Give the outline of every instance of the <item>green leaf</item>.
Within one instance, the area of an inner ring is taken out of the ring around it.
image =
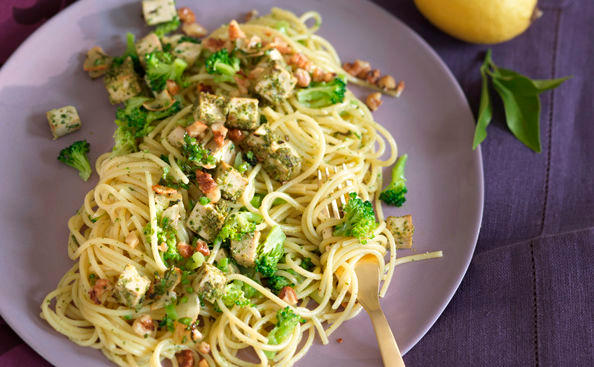
[[[487,74],[490,58],[490,51],[489,49],[485,61],[480,69],[482,81],[481,96],[478,116],[473,143],[473,150],[487,137],[486,129],[492,118],[492,106],[489,95],[488,75]]]
[[[526,85],[526,78],[514,78],[510,80],[494,77],[492,77],[493,86],[500,96],[504,105],[506,120],[507,125],[513,134],[523,143],[535,152],[541,152],[540,131],[540,127],[539,123],[540,115],[540,101],[538,95],[532,92],[529,86]]]
[[[566,77],[554,79],[532,80],[532,81],[539,90],[541,92],[553,89],[557,87],[565,81],[571,78],[572,78],[572,76],[568,76]]]

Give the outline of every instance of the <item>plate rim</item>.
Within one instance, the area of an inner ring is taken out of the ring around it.
[[[427,333],[441,316],[458,290],[467,272],[475,253],[483,218],[485,189],[484,184],[484,168],[481,145],[470,154],[475,155],[475,169],[478,169],[477,186],[478,200],[472,210],[477,213],[477,219],[472,229],[474,234],[471,247],[463,267],[459,267],[459,274],[448,296],[444,298],[434,314],[408,348],[402,350],[402,355],[406,355]],[[398,22],[410,36],[416,40],[419,45],[432,56],[454,87],[456,95],[462,100],[469,113],[475,118],[467,98],[460,84],[446,63],[430,44],[406,23],[383,7],[369,0],[358,0],[368,6],[373,7]],[[24,40],[9,57],[0,69],[0,86],[7,66],[12,65],[28,44],[33,42],[52,24],[62,17],[67,17],[69,13],[92,2],[92,0],[80,0],[64,8],[47,20]],[[32,337],[30,338],[16,326],[19,320],[14,319],[4,310],[0,301],[0,315],[10,328],[31,348],[49,363],[53,364],[54,356],[38,349]]]

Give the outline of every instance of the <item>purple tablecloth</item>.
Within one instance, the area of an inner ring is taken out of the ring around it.
[[[430,331],[404,358],[408,366],[593,366],[593,326],[594,190],[594,81],[594,0],[539,0],[539,6],[545,13],[525,34],[510,42],[492,47],[496,63],[538,78],[554,78],[571,74],[575,77],[556,90],[543,94],[541,123],[543,152],[536,155],[512,137],[505,126],[501,106],[497,104],[487,141],[482,144],[485,175],[485,209],[481,232],[474,257],[467,274],[452,301]],[[415,8],[411,0],[375,0],[382,6],[409,25],[434,47],[456,76],[476,112],[480,90],[479,65],[487,47],[467,44],[446,36],[428,23]],[[0,63],[4,62],[16,47],[41,24],[74,0],[0,0]],[[0,319],[0,366],[44,366],[49,365],[31,349]]]

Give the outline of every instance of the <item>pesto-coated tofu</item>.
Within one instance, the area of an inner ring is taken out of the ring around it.
[[[296,84],[296,80],[290,71],[288,71],[283,63],[279,62],[275,62],[270,65],[262,72],[258,76],[255,81],[254,87],[254,91],[264,98],[273,103],[278,103],[290,96]]]
[[[140,275],[137,270],[133,265],[128,264],[120,275],[116,283],[115,289],[122,303],[129,307],[136,307],[142,300],[151,283],[150,280],[145,277]]]
[[[234,143],[229,140],[225,140],[222,146],[218,146],[215,141],[209,142],[206,147],[210,150],[211,154],[214,158],[217,163],[224,162],[229,164],[234,161],[237,149]],[[207,166],[203,166],[208,169],[216,168],[213,166]]]
[[[196,43],[190,42],[182,42],[175,46],[172,52],[173,55],[185,61],[188,65],[190,67],[195,64],[200,54],[201,50],[201,45]]]
[[[388,229],[392,234],[394,238],[397,248],[412,248],[412,239],[415,229],[413,224],[411,215],[406,215],[398,217],[390,216],[386,219],[386,225]]]
[[[105,53],[101,47],[95,46],[88,51],[85,61],[83,65],[83,69],[88,72],[89,76],[94,79],[99,77],[105,74],[112,62],[112,58]]]
[[[263,125],[253,132],[241,142],[241,147],[246,151],[252,151],[267,173],[274,179],[281,182],[287,181],[295,177],[301,171],[301,159],[295,150],[285,141],[279,136],[271,131],[267,125]]]
[[[81,128],[81,122],[77,111],[74,106],[66,106],[60,108],[52,109],[46,113],[50,129],[52,133],[54,140],[77,130]]]
[[[210,242],[214,240],[224,223],[225,219],[225,215],[218,211],[214,205],[210,203],[206,205],[201,205],[200,203],[196,203],[186,222],[187,226],[194,232],[196,233],[204,239]]]
[[[173,20],[177,13],[174,0],[143,0],[142,3],[143,15],[146,22],[149,26],[155,25],[161,23],[167,22]]]
[[[152,52],[157,51],[162,51],[162,46],[161,42],[158,36],[152,32],[137,42],[135,46],[140,62],[145,66],[145,55]]]
[[[135,73],[132,58],[128,57],[120,65],[116,65],[113,62],[104,79],[104,83],[109,95],[110,102],[113,104],[119,104],[137,95],[142,91],[140,77]]]
[[[229,101],[227,107],[228,112],[226,126],[230,128],[245,130],[255,130],[260,124],[260,120],[258,106],[259,101],[257,99],[233,97]]]
[[[261,236],[259,231],[256,231],[252,233],[247,233],[242,236],[240,240],[232,240],[230,244],[230,248],[232,256],[238,264],[246,267],[250,267],[254,266],[256,259],[257,255],[257,251],[259,240]]]
[[[225,286],[227,281],[226,277],[223,272],[211,264],[205,263],[201,268],[192,284],[193,287],[201,298],[210,302],[213,303],[223,295]]]
[[[215,123],[223,123],[226,121],[227,109],[227,101],[226,97],[211,94],[203,92],[201,92],[196,105],[195,104],[194,116],[195,120],[200,120],[206,124],[211,125]]]
[[[247,183],[247,179],[243,177],[239,171],[229,164],[225,162],[221,162],[218,167],[215,176],[219,188],[220,188],[222,197],[229,200],[237,200],[241,195]]]

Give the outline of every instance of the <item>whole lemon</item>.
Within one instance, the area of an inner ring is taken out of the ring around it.
[[[540,11],[536,8],[537,0],[415,0],[416,6],[425,17],[438,28],[452,36],[468,42],[489,44],[503,42],[513,38],[525,31],[530,25],[532,21],[540,15]]]

